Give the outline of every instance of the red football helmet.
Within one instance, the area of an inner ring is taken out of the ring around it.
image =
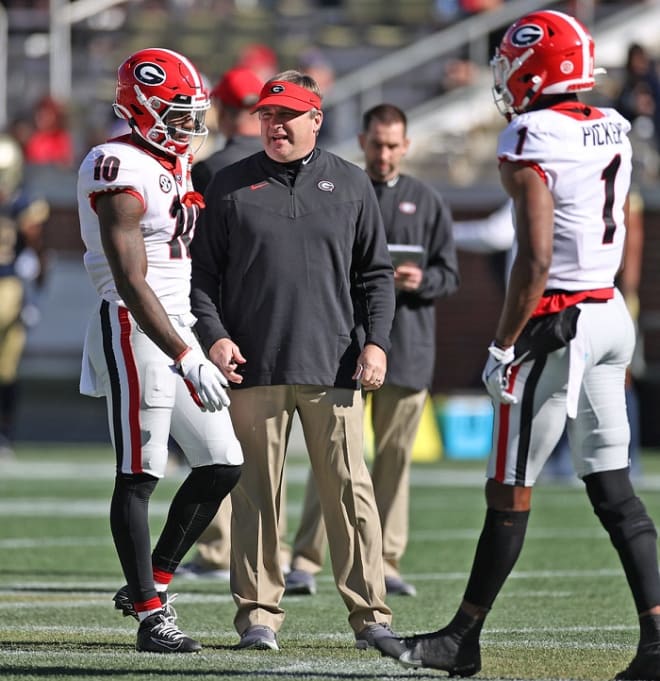
[[[198,140],[197,149],[202,144],[208,132],[204,122],[206,112],[210,105],[209,97],[200,74],[187,58],[171,50],[156,48],[142,49],[131,56],[119,67],[114,110],[117,116],[128,121],[132,129],[150,145],[172,155],[184,155],[189,152],[193,137]]]
[[[561,12],[548,10],[530,13],[512,24],[506,32],[490,63],[494,76],[493,95],[499,111],[507,117],[524,112],[541,94],[557,94],[591,90],[594,85],[594,42],[588,31],[578,20]]]

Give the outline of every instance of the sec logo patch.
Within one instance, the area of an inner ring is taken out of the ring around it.
[[[171,178],[165,175],[160,175],[159,180],[159,185],[161,189],[165,193],[169,193],[172,188],[172,182]]]

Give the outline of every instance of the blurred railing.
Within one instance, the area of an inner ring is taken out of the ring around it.
[[[489,62],[488,43],[489,34],[506,27],[522,15],[538,9],[555,7],[567,3],[554,2],[550,0],[510,0],[497,9],[475,15],[425,37],[353,71],[337,80],[329,94],[324,99],[324,108],[328,113],[329,136],[335,142],[340,142],[353,135],[355,122],[359,121],[361,112],[383,101],[385,86],[398,79],[402,80],[419,69],[466,47],[469,60],[484,67]]]

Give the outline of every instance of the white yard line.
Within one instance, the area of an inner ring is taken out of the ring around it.
[[[89,463],[58,461],[49,461],[46,467],[39,463],[20,461],[0,461],[0,478],[6,480],[10,479],[93,480],[105,479],[111,481],[114,477],[114,461]],[[428,467],[421,465],[413,465],[411,472],[411,485],[422,487],[461,486],[471,487],[482,487],[486,479],[485,475],[486,461],[477,467],[468,469],[457,467],[450,462],[445,461],[440,466]],[[288,460],[286,467],[287,482],[295,484],[302,484],[306,482],[309,470],[309,464],[299,459]],[[640,479],[634,481],[638,490],[660,490],[660,475],[643,474]],[[182,468],[167,475],[168,479],[183,479],[188,469]],[[582,483],[576,479],[570,483],[564,485],[566,490],[574,489],[578,491],[582,491]],[[546,487],[550,482],[541,481],[539,487]]]

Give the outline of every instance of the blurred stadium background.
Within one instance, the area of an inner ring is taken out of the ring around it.
[[[356,139],[361,111],[381,101],[391,101],[409,112],[412,147],[405,169],[435,185],[450,203],[456,220],[485,216],[505,199],[498,182],[495,155],[496,136],[504,123],[491,100],[488,60],[504,29],[518,16],[538,8],[555,8],[575,14],[587,24],[595,37],[597,65],[608,68],[592,96],[594,103],[609,103],[619,85],[629,43],[638,41],[655,57],[660,49],[660,1],[546,1],[518,0],[462,3],[450,0],[79,0],[7,1],[0,4],[0,129],[31,117],[35,103],[46,93],[64,103],[79,160],[94,141],[104,138],[113,121],[111,107],[117,66],[131,51],[156,45],[177,50],[192,58],[211,83],[249,46],[259,45],[274,53],[280,69],[298,67],[305,54],[329,67],[333,78],[325,97],[326,123],[322,145],[356,162],[361,162]],[[105,441],[108,435],[102,402],[77,396],[79,360],[87,315],[95,297],[83,271],[75,198],[76,170],[40,165],[27,168],[29,186],[51,202],[46,238],[54,256],[50,278],[40,300],[42,319],[31,331],[21,371],[23,392],[17,436],[19,440]],[[479,374],[501,302],[502,257],[460,252],[462,284],[456,296],[438,302],[438,357],[434,393],[445,395],[480,392]],[[645,371],[637,380],[642,412],[642,441],[645,446],[660,446],[660,422],[653,413],[660,394],[660,201],[657,148],[642,129],[635,131],[636,181],[645,203],[645,246],[640,297],[640,329],[644,342]]]

